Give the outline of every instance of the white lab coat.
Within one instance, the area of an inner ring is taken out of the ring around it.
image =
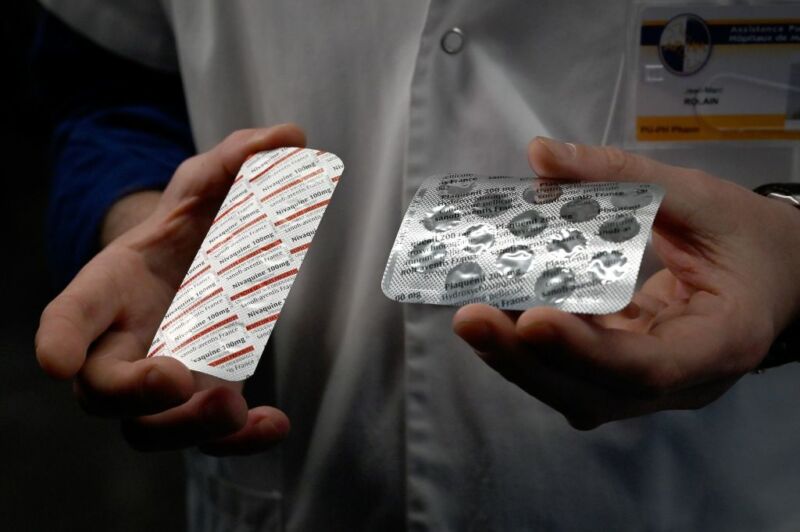
[[[292,121],[307,129],[309,145],[339,154],[347,168],[321,226],[250,389],[274,398],[293,420],[292,437],[273,452],[249,458],[217,459],[190,454],[190,518],[195,530],[601,530],[796,530],[800,528],[800,419],[800,373],[792,367],[745,378],[716,403],[698,412],[670,412],[614,423],[584,434],[571,428],[561,416],[498,376],[450,331],[451,308],[392,303],[380,291],[381,274],[404,209],[423,177],[444,172],[527,175],[526,145],[535,134],[588,143],[619,142],[631,93],[620,77],[628,35],[627,1],[373,0],[268,2],[241,0],[45,0],[59,16],[97,42],[121,54],[159,68],[181,70],[197,149],[208,149],[233,129]],[[795,178],[794,151],[786,148],[703,148],[655,150],[651,155],[676,164],[699,167],[747,185]],[[439,41],[451,27],[460,27],[465,38],[459,53],[445,54]]]

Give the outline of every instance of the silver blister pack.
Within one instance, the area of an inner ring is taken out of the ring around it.
[[[643,254],[656,213],[663,197],[663,189],[657,185],[644,183],[555,181],[524,177],[480,176],[469,173],[429,177],[417,191],[405,215],[389,257],[382,283],[383,292],[395,301],[459,306],[471,303],[486,303],[502,309],[522,310],[537,306],[553,306],[569,312],[599,314],[610,313],[624,308],[632,298]]]

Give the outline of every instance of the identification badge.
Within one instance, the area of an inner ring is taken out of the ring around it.
[[[643,7],[638,18],[638,67],[636,73],[635,140],[642,143],[657,142],[774,140],[779,141],[800,139],[800,4],[732,5],[726,6],[694,3]]]

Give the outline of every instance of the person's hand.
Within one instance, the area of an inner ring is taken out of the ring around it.
[[[485,305],[470,305],[459,310],[453,320],[454,331],[470,344],[491,367],[535,397],[561,412],[575,428],[589,429],[612,420],[636,416],[660,410],[698,408],[716,399],[742,376],[759,365],[777,334],[796,318],[800,294],[800,211],[703,172],[662,164],[615,149],[565,144],[537,137],[528,148],[531,167],[540,177],[603,181],[634,181],[659,183],[667,194],[654,223],[653,247],[666,268],[650,277],[625,310],[608,316],[573,315],[553,308],[534,308],[522,313],[507,313]]]
[[[210,454],[236,454],[258,452],[288,434],[289,421],[281,411],[264,405],[249,410],[241,391],[243,385],[193,373],[175,359],[164,357],[144,358],[152,338],[236,174],[246,157],[255,152],[286,146],[305,146],[304,133],[295,126],[279,126],[268,129],[239,130],[208,152],[190,158],[179,167],[151,214],[143,221],[114,240],[81,270],[69,286],[44,309],[36,337],[36,357],[46,373],[58,379],[75,378],[74,391],[81,405],[91,414],[121,418],[123,433],[133,447],[144,450],[172,449],[196,445]]]

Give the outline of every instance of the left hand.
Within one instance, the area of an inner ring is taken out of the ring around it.
[[[453,320],[454,331],[470,344],[491,367],[529,393],[562,413],[575,428],[591,429],[609,421],[646,414],[660,410],[698,408],[715,400],[742,376],[759,365],[775,337],[797,317],[800,298],[800,214],[794,208],[760,196],[744,188],[698,171],[666,165],[616,149],[574,145],[538,138],[528,147],[531,166],[540,177],[594,181],[634,181],[659,183],[667,192],[654,224],[653,247],[666,267],[651,277],[623,311],[603,316],[575,315],[544,306],[519,313],[504,312],[485,305],[469,305],[459,310]]]

